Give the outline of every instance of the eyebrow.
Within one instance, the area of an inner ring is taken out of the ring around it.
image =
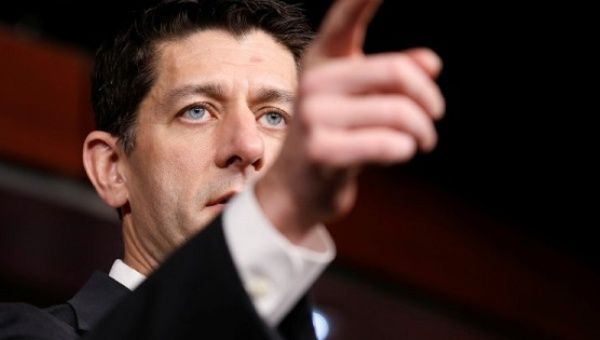
[[[173,105],[179,100],[186,97],[194,95],[202,95],[221,101],[225,100],[226,96],[223,87],[217,84],[211,83],[199,84],[186,85],[169,92],[166,97],[166,102],[169,105]],[[295,99],[295,93],[290,91],[274,88],[264,87],[266,88],[260,88],[251,99],[252,102],[270,102],[293,103]]]
[[[256,95],[252,99],[256,102],[274,102],[293,103],[296,97],[294,93],[289,91],[277,89],[269,88],[263,88],[258,90]]]
[[[188,96],[195,95],[202,95],[218,100],[222,100],[225,96],[225,92],[221,86],[214,84],[208,83],[210,84],[199,84],[187,85],[176,89],[167,94],[166,99],[166,103],[172,104],[179,100]]]

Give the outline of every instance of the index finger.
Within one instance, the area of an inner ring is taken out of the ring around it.
[[[313,58],[320,59],[324,59],[362,54],[362,49],[367,27],[375,12],[382,2],[382,0],[337,0],[327,14],[322,24],[311,51]]]

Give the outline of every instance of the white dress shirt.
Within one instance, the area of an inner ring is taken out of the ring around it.
[[[312,285],[320,274],[335,256],[335,247],[332,240],[324,226],[320,225],[316,227],[300,246],[294,245],[278,232],[263,213],[256,199],[253,182],[227,204],[223,214],[223,226],[226,241],[240,277],[258,313],[269,326],[275,327]],[[116,260],[108,275],[133,291],[146,277],[120,260]]]

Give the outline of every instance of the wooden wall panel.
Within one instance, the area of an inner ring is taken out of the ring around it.
[[[47,43],[21,36],[4,29],[0,29],[0,155],[4,157],[72,176],[82,176],[81,153],[82,143],[86,134],[93,126],[89,98],[89,77],[91,61],[89,56],[76,50]]]
[[[600,274],[533,238],[515,231],[514,227],[497,221],[459,200],[422,181],[387,171],[372,171],[362,178],[357,207],[348,217],[330,227],[338,248],[340,262],[359,267],[395,282],[399,282],[460,306],[485,318],[493,319],[541,334],[563,338],[599,338],[600,307]]]

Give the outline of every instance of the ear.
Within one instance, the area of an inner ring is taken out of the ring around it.
[[[123,168],[124,154],[117,142],[117,138],[106,132],[102,131],[92,131],[87,137],[84,143],[83,150],[83,161],[86,172],[90,180],[101,198],[109,205],[115,208],[119,208],[126,204],[128,200],[128,192],[126,184],[126,178],[122,172]]]

